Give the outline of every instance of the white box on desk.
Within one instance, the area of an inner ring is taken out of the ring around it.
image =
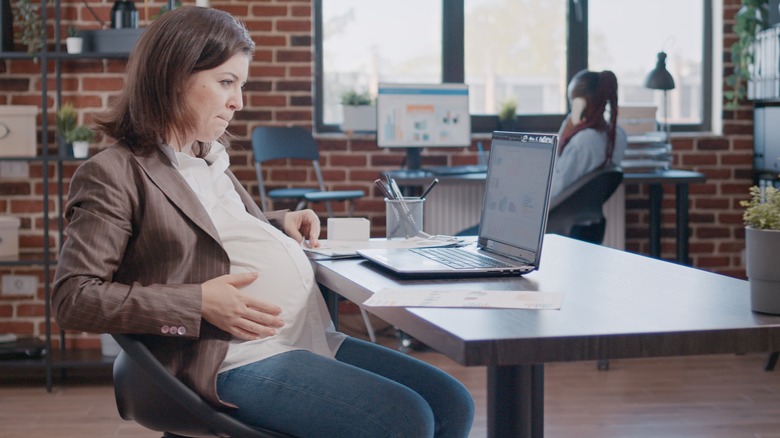
[[[358,241],[369,240],[370,236],[370,221],[365,218],[328,218],[327,222],[328,240],[339,240]]]
[[[36,156],[37,140],[36,118],[38,107],[33,105],[0,105],[0,157],[32,157]]]
[[[19,237],[20,219],[17,217],[5,215],[0,215],[0,259],[7,260],[18,260],[19,256]]]

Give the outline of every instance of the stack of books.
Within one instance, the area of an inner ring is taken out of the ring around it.
[[[621,166],[626,173],[635,173],[656,172],[668,169],[672,163],[671,146],[667,140],[665,131],[658,131],[656,116],[657,107],[653,106],[621,106],[618,118],[618,123],[624,130],[628,136],[628,146],[624,158],[621,162]]]
[[[638,135],[628,135],[628,144],[621,166],[626,173],[636,173],[657,172],[669,169],[672,163],[671,145],[666,140],[666,134],[663,132],[656,131]]]

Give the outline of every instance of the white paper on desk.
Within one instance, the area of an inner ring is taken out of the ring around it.
[[[316,248],[312,248],[304,247],[304,251],[330,257],[340,257],[357,256],[357,251],[364,249],[410,248],[431,247],[453,245],[462,241],[456,238],[449,239],[413,237],[406,239],[395,239],[391,240],[383,239],[375,239],[359,241],[341,240],[319,240],[320,246]]]
[[[502,290],[426,290],[392,289],[387,288],[378,291],[362,304],[369,307],[439,307],[468,308],[500,308],[554,310],[561,309],[564,294],[559,292],[520,291]]]

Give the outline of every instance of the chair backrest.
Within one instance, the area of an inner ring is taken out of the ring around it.
[[[115,360],[113,368],[114,388],[117,407],[121,417],[126,420],[133,420],[151,430],[186,436],[226,436],[256,438],[286,437],[285,435],[265,430],[255,429],[214,408],[174,376],[158,361],[147,347],[137,339],[128,335],[113,335],[123,350]]]
[[[263,162],[275,159],[296,158],[300,159],[319,160],[318,146],[311,133],[306,129],[302,127],[271,127],[261,126],[255,128],[252,133],[252,144],[255,161]]]
[[[547,225],[547,232],[576,238],[599,244],[603,241],[606,220],[603,214],[603,205],[621,183],[623,178],[623,170],[615,165],[597,169],[585,175],[578,179],[552,200]]]
[[[252,133],[252,142],[253,154],[261,201],[261,206],[264,210],[269,209],[265,184],[262,174],[262,162],[278,159],[300,159],[311,160],[320,192],[326,190],[319,162],[319,153],[318,146],[310,131],[302,127],[271,127],[261,126],[255,128]]]

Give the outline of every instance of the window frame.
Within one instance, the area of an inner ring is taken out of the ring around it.
[[[442,14],[442,82],[463,83],[465,78],[465,11],[464,0],[443,0]],[[700,132],[712,130],[713,92],[713,0],[701,0],[704,17],[703,24],[702,53],[702,122],[697,124],[672,124],[671,128],[672,132]],[[567,0],[567,63],[566,70],[567,82],[579,71],[588,67],[588,0]],[[337,124],[323,124],[323,86],[324,82],[323,37],[323,2],[328,0],[313,0],[314,36],[314,97],[315,131],[322,133],[342,132]],[[557,132],[566,114],[518,114],[518,123],[530,131],[549,132]],[[498,115],[471,115],[472,133],[488,133],[498,129]]]

